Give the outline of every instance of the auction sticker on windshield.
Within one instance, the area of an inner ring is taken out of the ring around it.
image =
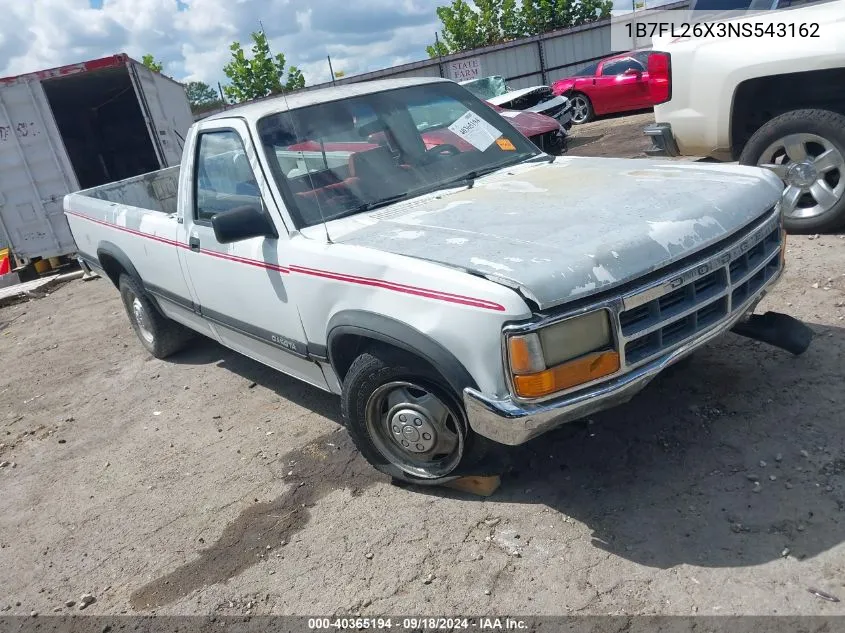
[[[484,151],[494,143],[502,134],[499,130],[472,111],[468,111],[447,128],[451,131],[456,134],[479,150]]]

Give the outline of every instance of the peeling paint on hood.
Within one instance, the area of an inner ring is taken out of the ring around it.
[[[768,211],[781,198],[781,182],[772,174],[759,168],[635,159],[566,158],[550,163],[520,165],[477,180],[473,188],[454,189],[370,213],[350,226],[335,241],[432,261],[480,274],[507,286],[517,288],[544,309],[618,286],[699,251],[731,234]]]

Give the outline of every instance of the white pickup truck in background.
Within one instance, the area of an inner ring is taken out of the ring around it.
[[[645,129],[653,141],[652,155],[708,156],[720,161],[737,161],[744,165],[761,165],[775,172],[784,184],[783,210],[786,229],[797,232],[826,232],[845,226],[845,0],[739,0],[714,3],[723,9],[751,9],[747,17],[710,20],[761,30],[763,36],[751,37],[654,38],[653,50],[671,55],[670,99],[655,107],[655,124]],[[703,0],[697,4],[704,8],[708,3]]]
[[[63,204],[82,259],[118,285],[130,321],[144,347],[159,359],[175,353],[197,333],[340,397],[345,425],[363,455],[378,469],[411,482],[438,483],[471,472],[490,443],[517,445],[563,423],[628,400],[664,369],[729,329],[801,354],[811,342],[806,326],[782,314],[751,315],[759,299],[782,274],[785,248],[779,203],[782,186],[773,174],[760,168],[668,163],[663,161],[554,157],[542,153],[491,108],[452,81],[417,79],[361,83],[264,100],[201,120],[189,132],[181,166],[68,195]],[[457,117],[441,129],[455,140],[426,149],[427,110],[450,109]]]

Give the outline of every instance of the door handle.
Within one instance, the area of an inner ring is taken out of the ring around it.
[[[200,241],[198,237],[190,237],[189,240],[189,246],[192,251],[199,252],[200,250]]]

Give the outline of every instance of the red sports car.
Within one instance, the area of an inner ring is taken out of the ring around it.
[[[633,51],[608,57],[581,69],[571,76],[560,79],[552,84],[553,94],[567,96],[573,103],[572,121],[577,124],[582,124],[592,120],[594,116],[648,108],[654,105],[653,84],[660,79],[650,77],[649,62],[654,53],[646,51]]]

